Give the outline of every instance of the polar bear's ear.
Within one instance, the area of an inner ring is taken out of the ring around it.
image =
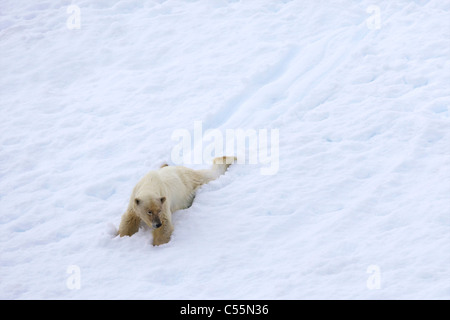
[[[135,201],[134,199],[136,205],[139,205],[140,203],[140,199],[136,198],[135,197]]]
[[[165,201],[166,199],[166,197],[162,197],[163,198],[160,198],[161,203],[162,205]]]

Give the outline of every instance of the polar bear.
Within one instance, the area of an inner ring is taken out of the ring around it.
[[[119,227],[118,233],[120,237],[132,235],[138,231],[141,221],[153,229],[153,245],[160,245],[169,242],[173,230],[172,219],[172,213],[178,210],[190,207],[194,198],[196,190],[202,185],[217,178],[224,173],[231,164],[236,161],[236,157],[223,156],[214,159],[212,167],[208,169],[195,170],[182,166],[174,166],[162,165],[160,169],[148,173],[137,183],[132,192],[127,210],[123,215]]]

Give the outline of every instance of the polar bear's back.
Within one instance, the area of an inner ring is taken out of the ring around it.
[[[181,166],[169,166],[159,169],[158,173],[166,191],[171,196],[171,208],[172,212],[189,207],[192,203],[196,189],[204,183],[204,178],[202,174],[196,170]]]
[[[158,170],[147,173],[138,183],[135,188],[135,196],[142,194],[151,195],[154,197],[165,197],[169,201],[169,205],[172,212],[189,207],[192,203],[193,198],[196,190],[203,182],[203,178],[201,174],[192,169],[180,166],[165,166]]]
[[[192,203],[196,190],[202,185],[216,178],[225,171],[229,164],[214,164],[212,168],[206,169],[196,170],[182,166],[162,166],[159,170],[151,171],[144,176],[137,184],[135,190],[135,194],[143,194],[157,198],[165,197],[169,203],[172,212],[189,207]]]

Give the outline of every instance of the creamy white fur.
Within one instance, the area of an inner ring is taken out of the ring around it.
[[[159,245],[168,242],[173,231],[172,219],[172,213],[178,210],[186,208],[191,205],[197,189],[202,185],[212,180],[216,179],[226,171],[229,165],[235,161],[236,157],[220,157],[214,159],[212,167],[208,169],[196,170],[182,166],[164,166],[157,170],[148,172],[137,184],[132,192],[127,210],[123,215],[118,232],[120,236],[130,236],[137,232],[141,221],[142,221],[152,228],[161,221],[161,226],[153,230],[153,245]]]

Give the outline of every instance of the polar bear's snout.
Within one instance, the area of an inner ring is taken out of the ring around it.
[[[152,226],[155,230],[156,229],[162,226],[162,224],[159,220],[159,222],[152,222]]]
[[[153,229],[157,229],[162,227],[162,221],[164,218],[163,206],[166,199],[165,197],[157,197],[149,195],[144,195],[134,199],[133,210],[144,223],[149,227]]]
[[[152,227],[155,229],[156,229],[162,226],[162,224],[160,216],[160,212],[156,213],[154,213],[151,211],[149,211],[148,214],[150,218]]]

